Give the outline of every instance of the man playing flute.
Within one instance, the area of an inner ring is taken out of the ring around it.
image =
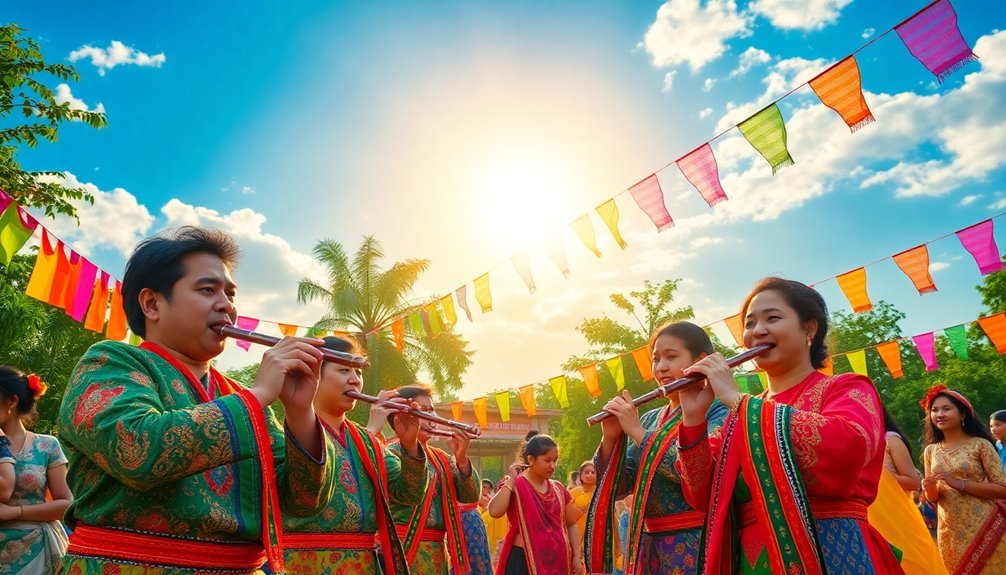
[[[186,226],[174,232],[143,241],[128,260],[122,285],[123,305],[131,330],[146,339],[139,348],[113,341],[98,342],[85,353],[68,382],[58,418],[61,440],[69,462],[69,481],[76,498],[65,516],[74,532],[58,573],[69,575],[192,575],[199,573],[259,574],[264,561],[275,575],[284,571],[280,534],[280,513],[307,516],[321,511],[336,488],[331,443],[312,407],[322,362],[319,339],[289,337],[265,352],[255,382],[246,390],[209,365],[224,350],[224,339],[211,328],[236,320],[236,286],[231,276],[239,251],[232,239],[222,232]],[[266,407],[277,400],[283,403],[286,424],[282,428]]]

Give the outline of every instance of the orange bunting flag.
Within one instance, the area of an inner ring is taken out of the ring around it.
[[[64,285],[62,291],[57,297],[57,306],[66,311],[67,315],[72,315],[73,309],[73,304],[78,282],[80,281],[83,265],[86,260],[78,253],[71,251],[69,258],[69,265],[70,267],[68,279]]]
[[[404,351],[404,321],[402,318],[398,318],[392,323],[391,328],[395,347],[400,351]]]
[[[859,350],[845,354],[848,360],[854,373],[866,376],[868,376],[866,361],[865,350]]]
[[[463,407],[463,402],[459,401],[451,403],[452,417],[455,421],[461,421],[462,417]]]
[[[588,391],[592,397],[597,397],[601,395],[596,363],[579,369],[580,374],[583,378]]]
[[[57,263],[47,299],[43,300],[52,305],[57,307],[61,307],[64,289],[71,275],[71,265],[66,253],[69,248],[61,241],[57,241],[55,252]]]
[[[534,417],[536,414],[536,406],[535,385],[528,385],[523,387],[519,388],[518,395],[520,402],[528,417]]]
[[[475,295],[476,299],[480,306],[483,313],[487,313],[492,311],[492,303],[488,271],[474,280]]]
[[[38,300],[48,302],[57,266],[57,260],[56,249],[61,248],[58,242],[55,250],[50,244],[47,230],[43,227],[41,242],[34,267],[25,291],[26,295]]]
[[[109,275],[106,271],[101,271],[100,276],[95,287],[85,320],[85,329],[99,333],[104,332],[105,317],[108,306],[109,298],[109,290],[108,285]]]
[[[929,255],[927,246],[924,244],[892,256],[898,266],[909,278],[913,283],[920,295],[937,291],[936,287],[931,276],[929,266]]]
[[[284,337],[291,337],[296,336],[297,329],[297,325],[284,324],[280,323],[278,326],[281,333]]]
[[[114,289],[111,300],[110,311],[106,334],[107,339],[121,341],[125,339],[127,330],[125,314],[122,301],[121,282],[116,280]]]
[[[736,342],[738,346],[743,346],[743,332],[744,330],[743,321],[740,314],[738,313],[723,320]]]
[[[864,266],[836,277],[840,287],[848,299],[852,308],[855,313],[859,313],[871,310],[873,306],[868,296],[866,286],[866,274]]]
[[[618,228],[619,211],[614,199],[612,198],[602,204],[597,206],[595,210],[604,222],[608,228],[619,247],[624,250],[627,245],[622,237]]]
[[[501,421],[506,422],[510,421],[510,395],[509,391],[495,393],[495,398],[500,414]]]
[[[991,316],[978,319],[980,325],[992,343],[996,348],[999,354],[1006,354],[1006,314],[1001,313]]]
[[[849,56],[808,82],[812,89],[824,104],[838,113],[854,133],[875,120],[866,102],[862,91],[860,71],[855,56]]]
[[[570,273],[564,248],[560,236],[554,234],[548,241],[546,245],[546,251],[565,278]]]
[[[487,406],[487,398],[484,397],[473,399],[473,406],[476,419],[479,426],[484,429],[488,427]]]
[[[530,294],[535,294],[536,288],[532,274],[528,253],[525,251],[515,255],[512,259],[512,263],[528,288]]]
[[[831,357],[829,357],[824,359],[824,364],[818,371],[825,375],[830,376],[834,374],[833,362]]]
[[[469,321],[472,321],[472,314],[468,306],[467,301],[467,287],[468,286],[464,285],[457,289],[455,293],[457,300],[459,306],[464,310]]]
[[[553,394],[561,408],[565,409],[569,407],[567,379],[566,375],[561,375],[549,379]]]
[[[647,348],[645,346],[632,351],[632,356],[643,381],[646,382],[653,379],[652,366],[652,359]]]
[[[441,298],[440,302],[444,310],[445,317],[449,326],[452,327],[456,325],[457,321],[457,316],[452,298],[449,295]]]
[[[651,220],[659,232],[673,227],[673,220],[666,208],[661,187],[656,174],[652,175],[632,186],[629,191],[637,205]]]
[[[584,214],[571,223],[572,228],[583,244],[593,253],[600,258],[603,254],[596,248],[596,239],[594,230],[588,214]]]
[[[625,378],[622,357],[619,356],[614,358],[606,360],[605,363],[615,383],[616,391],[620,393],[625,388]]]
[[[881,357],[891,374],[893,378],[897,379],[903,376],[902,364],[901,361],[899,341],[895,340],[879,344],[876,348]]]

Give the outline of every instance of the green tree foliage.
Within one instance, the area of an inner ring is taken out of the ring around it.
[[[102,335],[87,330],[62,310],[31,298],[23,294],[36,259],[33,255],[16,255],[9,266],[0,265],[0,364],[11,365],[27,373],[37,373],[49,386],[48,392],[37,404],[38,417],[32,428],[41,433],[53,433],[57,414],[66,383],[78,360],[91,345],[102,339]]]
[[[438,334],[416,333],[406,323],[403,352],[397,349],[389,327],[393,319],[418,311],[435,300],[409,303],[406,298],[430,263],[424,259],[410,259],[394,263],[390,268],[384,269],[381,264],[384,253],[379,242],[372,236],[365,236],[355,254],[351,258],[340,243],[330,240],[321,240],[314,248],[314,257],[326,268],[327,280],[324,285],[305,277],[298,284],[298,301],[303,302],[321,301],[329,311],[314,325],[316,329],[350,331],[369,357],[371,366],[364,371],[364,392],[375,395],[378,390],[416,383],[419,372],[426,375],[440,398],[449,398],[462,384],[461,378],[471,363],[472,352],[468,348],[468,342],[450,328],[446,321],[441,321],[443,329]],[[359,406],[350,416],[358,421],[365,420],[366,406]]]
[[[54,91],[44,84],[42,80],[78,81],[79,77],[71,65],[46,63],[37,43],[26,35],[15,23],[0,27],[0,127],[0,186],[22,206],[43,208],[47,216],[62,214],[76,218],[76,211],[70,200],[94,201],[83,188],[67,188],[55,183],[40,183],[37,178],[44,175],[61,176],[59,172],[51,171],[31,172],[23,170],[16,158],[20,145],[34,147],[41,141],[56,142],[60,125],[69,121],[80,121],[94,128],[105,128],[106,119],[103,113],[72,109],[69,102],[57,103]]]

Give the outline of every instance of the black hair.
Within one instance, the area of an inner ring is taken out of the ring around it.
[[[945,396],[963,416],[962,429],[968,436],[985,439],[994,445],[996,441],[992,436],[989,427],[981,422],[973,411],[967,408],[965,404],[944,390],[935,394],[929,401],[930,408],[937,398]],[[941,442],[945,439],[945,434],[932,423],[928,409],[923,422],[924,428],[924,441],[925,445]]]
[[[22,419],[29,419],[33,416],[36,402],[36,398],[29,388],[27,375],[17,369],[6,365],[0,366],[0,396],[4,399],[17,398],[17,412]]]
[[[649,348],[651,355],[656,341],[659,337],[666,335],[679,339],[692,356],[696,357],[704,353],[708,355],[714,353],[715,349],[707,332],[699,326],[689,322],[679,321],[664,324],[654,330],[649,342]]]
[[[752,299],[759,293],[770,290],[778,292],[797,313],[802,324],[815,319],[817,326],[817,330],[812,340],[810,348],[810,357],[812,365],[815,369],[823,368],[828,355],[825,339],[828,329],[828,312],[826,304],[822,296],[814,289],[802,283],[773,276],[764,278],[754,286],[744,301],[741,310],[741,317],[745,319]]]
[[[433,391],[432,387],[424,385],[412,385],[396,388],[400,398],[415,399],[422,396],[433,397]],[[394,419],[397,412],[393,412],[388,414],[387,418],[388,424],[394,428]]]
[[[121,288],[123,305],[127,321],[133,333],[145,338],[145,316],[139,302],[139,293],[145,288],[163,295],[170,302],[175,284],[186,273],[182,260],[192,253],[208,253],[219,257],[232,272],[240,256],[240,249],[232,238],[223,231],[189,226],[184,227],[145,239],[135,248],[127,262]]]
[[[990,419],[993,419],[1002,423],[1006,423],[1006,410],[998,410],[991,415]]]
[[[361,355],[361,349],[359,344],[354,340],[331,336],[327,336],[323,338],[324,343],[321,347],[341,352],[357,355]],[[324,363],[322,367],[324,370]]]
[[[910,457],[914,459],[914,454],[910,443],[907,437],[900,427],[896,420],[884,404],[882,404],[882,408],[884,420],[885,431],[896,433],[902,440],[909,452]]]
[[[526,464],[528,457],[540,457],[552,449],[557,449],[557,445],[553,438],[544,434],[540,434],[536,429],[528,432],[523,443],[518,452],[518,458],[521,463]]]

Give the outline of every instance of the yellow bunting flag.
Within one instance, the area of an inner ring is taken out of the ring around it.
[[[350,332],[346,331],[334,331],[334,336],[338,338],[344,339],[348,339],[350,336]]]
[[[836,277],[840,288],[848,299],[852,308],[855,313],[870,311],[873,307],[867,292],[865,267],[861,267]]]
[[[818,371],[828,376],[832,376],[834,374],[833,363],[832,359],[829,357],[824,359],[824,364]]]
[[[579,371],[584,380],[587,389],[591,396],[597,398],[601,393],[596,364],[592,364],[592,365],[581,367]]]
[[[738,346],[743,346],[743,333],[744,329],[743,325],[743,321],[740,314],[738,313],[723,320],[736,342]]]
[[[479,426],[484,429],[488,427],[487,408],[487,398],[484,397],[473,399],[473,406],[476,419]]]
[[[452,327],[456,325],[457,321],[457,316],[452,298],[449,295],[442,298],[440,302],[444,310],[445,317],[449,326]]]
[[[109,275],[106,271],[101,271],[94,290],[85,320],[84,328],[99,333],[104,332],[105,318],[109,300],[109,289],[108,285]]]
[[[431,335],[437,335],[443,331],[443,323],[436,302],[428,304],[424,309],[428,317]]]
[[[627,245],[622,237],[618,228],[619,210],[613,198],[596,207],[596,211],[608,228],[619,247],[624,250]]]
[[[768,377],[766,371],[757,371],[756,374],[759,380],[762,390],[768,389]]]
[[[1002,313],[991,316],[978,319],[980,325],[992,343],[996,348],[999,354],[1006,354],[1006,315]]]
[[[568,398],[567,385],[567,379],[565,375],[560,375],[549,379],[549,382],[560,408],[567,409],[570,405]]]
[[[57,262],[56,250],[50,244],[47,232],[43,226],[41,243],[31,275],[25,291],[26,295],[42,301],[48,301],[48,296],[52,286],[54,276],[56,272]]]
[[[127,330],[125,314],[122,301],[121,282],[116,280],[110,306],[110,313],[106,333],[106,337],[111,340],[120,341],[125,339]]]
[[[606,360],[605,363],[610,373],[614,380],[616,388],[616,391],[621,392],[625,385],[625,377],[622,356],[617,357]]]
[[[283,324],[278,324],[281,334],[286,337],[291,337],[296,336],[297,330],[297,325]]]
[[[897,379],[903,376],[902,364],[901,360],[899,342],[896,340],[879,344],[876,348],[878,352],[891,374],[893,378]]]
[[[395,347],[400,351],[404,351],[404,321],[402,318],[398,318],[392,323],[391,328]]]
[[[475,297],[479,304],[483,313],[486,313],[492,311],[492,301],[490,287],[489,276],[488,272],[474,279]]]
[[[853,133],[875,120],[866,102],[862,91],[860,71],[855,56],[849,56],[808,82],[811,88],[824,104],[838,113],[850,128]]]
[[[528,417],[534,417],[536,414],[536,404],[535,385],[528,385],[523,387],[519,388],[518,395],[520,402]]]
[[[508,422],[510,419],[510,395],[509,391],[495,393],[495,398],[500,414],[501,422]]]
[[[464,285],[459,288],[455,292],[458,304],[462,309],[465,313],[469,321],[472,321],[472,314],[468,306],[467,301],[467,287],[468,286]]]
[[[546,252],[558,268],[565,278],[570,273],[564,248],[560,236],[554,235],[547,241],[546,248]]]
[[[515,255],[512,259],[512,263],[528,288],[530,294],[535,294],[536,288],[532,274],[528,253],[525,251]]]
[[[650,355],[648,347],[645,346],[632,351],[632,356],[634,360],[643,381],[646,382],[653,379],[652,366],[652,359]]]
[[[463,407],[463,403],[460,401],[456,401],[451,404],[452,416],[453,419],[460,422],[462,418]]]
[[[134,346],[138,346],[142,343],[143,339],[139,335],[129,331],[128,341],[129,345]]]
[[[584,214],[572,222],[571,226],[576,234],[584,245],[599,258],[603,255],[596,247],[596,240],[594,230],[588,214]]]
[[[929,266],[929,256],[927,246],[924,244],[892,256],[898,266],[909,278],[913,283],[920,295],[937,291],[936,287],[931,276]]]
[[[854,373],[866,376],[869,376],[866,363],[865,350],[859,350],[846,354],[847,359],[848,359]]]

